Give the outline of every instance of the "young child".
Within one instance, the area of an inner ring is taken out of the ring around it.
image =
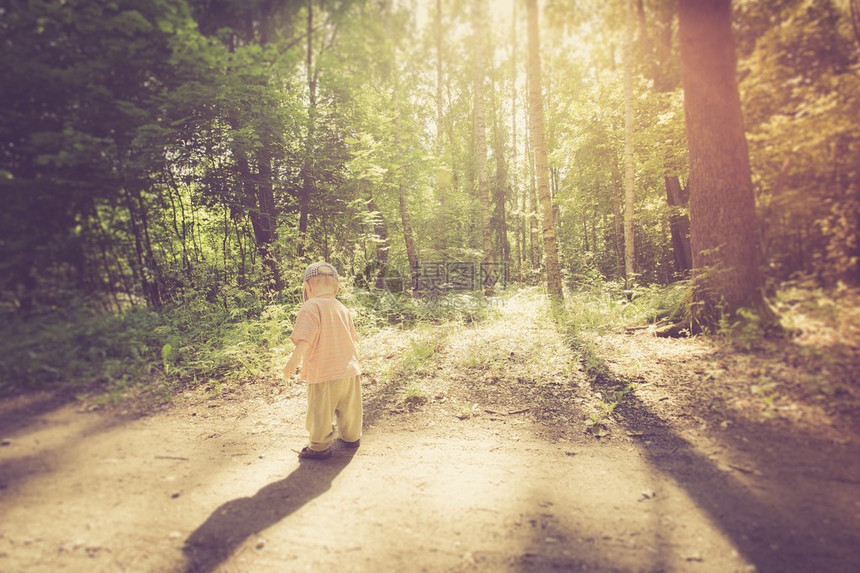
[[[302,362],[301,377],[308,385],[307,429],[309,433],[309,444],[298,453],[301,459],[326,459],[332,456],[331,446],[336,436],[333,421],[337,421],[341,441],[349,448],[357,448],[360,442],[363,416],[360,383],[361,371],[355,344],[357,337],[350,311],[335,298],[339,288],[339,277],[335,267],[323,261],[309,265],[304,275],[303,292],[304,303],[297,315],[291,339],[296,348],[284,369],[284,374],[289,381]]]

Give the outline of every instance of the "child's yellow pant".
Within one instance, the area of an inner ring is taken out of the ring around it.
[[[348,378],[312,384],[308,384],[308,400],[307,429],[309,433],[309,448],[318,451],[326,450],[336,438],[334,423],[336,420],[342,441],[354,442],[361,439],[363,416],[360,381],[359,375]]]

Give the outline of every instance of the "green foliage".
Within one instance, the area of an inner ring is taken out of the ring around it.
[[[165,376],[169,376],[169,371],[171,355],[173,351],[173,344],[167,343],[162,347],[161,354],[164,371]]]
[[[746,350],[751,350],[760,345],[766,334],[767,326],[760,314],[751,309],[741,308],[732,316],[724,315],[720,317],[716,331],[720,335],[727,336],[737,345]]]
[[[189,387],[214,379],[220,382],[280,377],[279,366],[288,352],[288,338],[296,305],[271,303],[225,311],[210,307],[203,298],[158,312],[148,309],[138,309],[122,315],[93,315],[74,313],[65,317],[47,316],[23,320],[13,316],[4,321],[0,335],[0,391],[7,392],[59,386],[106,390],[115,397],[136,386],[155,388],[159,382],[166,382],[171,389]]]
[[[537,215],[527,199],[532,174],[522,119],[522,54],[514,54],[508,26],[489,25],[477,35],[467,32],[469,13],[460,3],[443,3],[443,42],[436,46],[436,23],[420,26],[412,11],[388,2],[314,2],[314,24],[308,39],[306,2],[214,2],[199,0],[33,1],[2,12],[0,151],[0,310],[3,314],[0,369],[5,387],[98,384],[117,397],[138,381],[164,380],[166,389],[202,383],[220,392],[223,380],[275,375],[273,364],[288,345],[283,337],[300,297],[301,271],[310,259],[331,259],[347,278],[382,263],[407,269],[406,225],[410,221],[419,261],[483,261],[472,113],[476,37],[486,55],[488,166],[496,197],[493,216],[496,246],[511,245],[511,275],[536,283],[541,273],[540,239],[523,230]],[[690,310],[689,283],[675,280],[667,218],[686,210],[665,205],[665,176],[686,178],[684,117],[669,3],[645,2],[641,16],[647,30],[668,32],[662,56],[641,37],[635,79],[636,278],[632,292],[622,288],[621,172],[623,112],[622,77],[615,48],[621,41],[621,3],[580,7],[551,2],[543,45],[547,135],[558,238],[570,299],[549,318],[578,332],[602,332],[673,318]],[[752,0],[736,5],[741,87],[768,274],[779,281],[801,270],[829,282],[856,276],[860,254],[857,154],[860,81],[858,54],[843,1]],[[493,316],[496,300],[467,292],[430,298],[345,282],[341,295],[365,331],[385,325],[463,324]],[[742,346],[753,347],[768,328],[763,312],[742,311],[721,321],[719,330]],[[411,348],[407,371],[433,359]],[[306,237],[299,232],[302,211],[308,215]],[[507,16],[492,14],[487,23],[500,23]],[[507,237],[498,227],[507,216]]]
[[[597,438],[601,438],[610,434],[610,427],[615,418],[614,415],[616,409],[626,395],[635,390],[635,384],[629,383],[621,389],[607,390],[601,391],[602,397],[597,403],[598,410],[583,422],[587,432]]]
[[[746,55],[740,60],[741,86],[757,202],[764,230],[764,247],[771,275],[782,281],[799,272],[815,272],[830,282],[842,278],[857,277],[860,213],[856,190],[860,187],[860,175],[855,168],[860,141],[856,128],[860,102],[854,95],[860,90],[857,47],[845,3],[786,0],[777,3],[759,2],[744,3],[740,11],[741,39]]]
[[[80,291],[102,289],[91,270],[96,263],[87,246],[91,238],[86,220],[100,200],[115,205],[143,186],[153,168],[147,161],[155,148],[163,147],[164,139],[140,136],[157,124],[164,107],[163,91],[173,84],[172,69],[168,63],[170,36],[163,30],[186,27],[189,16],[183,2],[120,2],[29,2],[25,8],[4,11],[0,25],[6,44],[0,58],[0,70],[4,77],[0,95],[5,107],[0,126],[0,141],[4,142],[0,165],[9,176],[1,180],[5,208],[0,216],[0,245],[4,262],[0,288],[23,306],[31,306],[35,295],[50,286],[53,295],[62,290],[56,283],[67,283]]]

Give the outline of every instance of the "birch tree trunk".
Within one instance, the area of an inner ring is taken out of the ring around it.
[[[548,159],[546,147],[543,109],[541,69],[539,49],[540,43],[539,37],[537,0],[527,0],[528,26],[528,72],[529,108],[532,142],[534,153],[538,195],[541,206],[543,242],[547,276],[547,291],[552,299],[560,302],[563,298],[561,276],[556,243],[556,237],[553,220],[553,212],[549,189]]]

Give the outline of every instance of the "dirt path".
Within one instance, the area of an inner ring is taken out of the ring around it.
[[[499,319],[459,329],[443,340],[439,328],[405,333],[385,331],[365,342],[367,425],[361,448],[355,453],[339,449],[330,461],[299,463],[293,450],[303,445],[304,388],[283,388],[275,382],[227,388],[216,397],[194,392],[178,397],[168,410],[143,418],[96,412],[41,395],[0,404],[0,536],[0,572],[60,571],[261,572],[340,570],[349,571],[860,571],[860,448],[853,434],[841,439],[733,418],[724,427],[682,403],[683,393],[660,387],[657,373],[623,398],[599,440],[584,428],[601,413],[600,382],[584,374],[575,356],[556,331],[538,327],[542,311],[538,299],[526,296],[507,302]]]

